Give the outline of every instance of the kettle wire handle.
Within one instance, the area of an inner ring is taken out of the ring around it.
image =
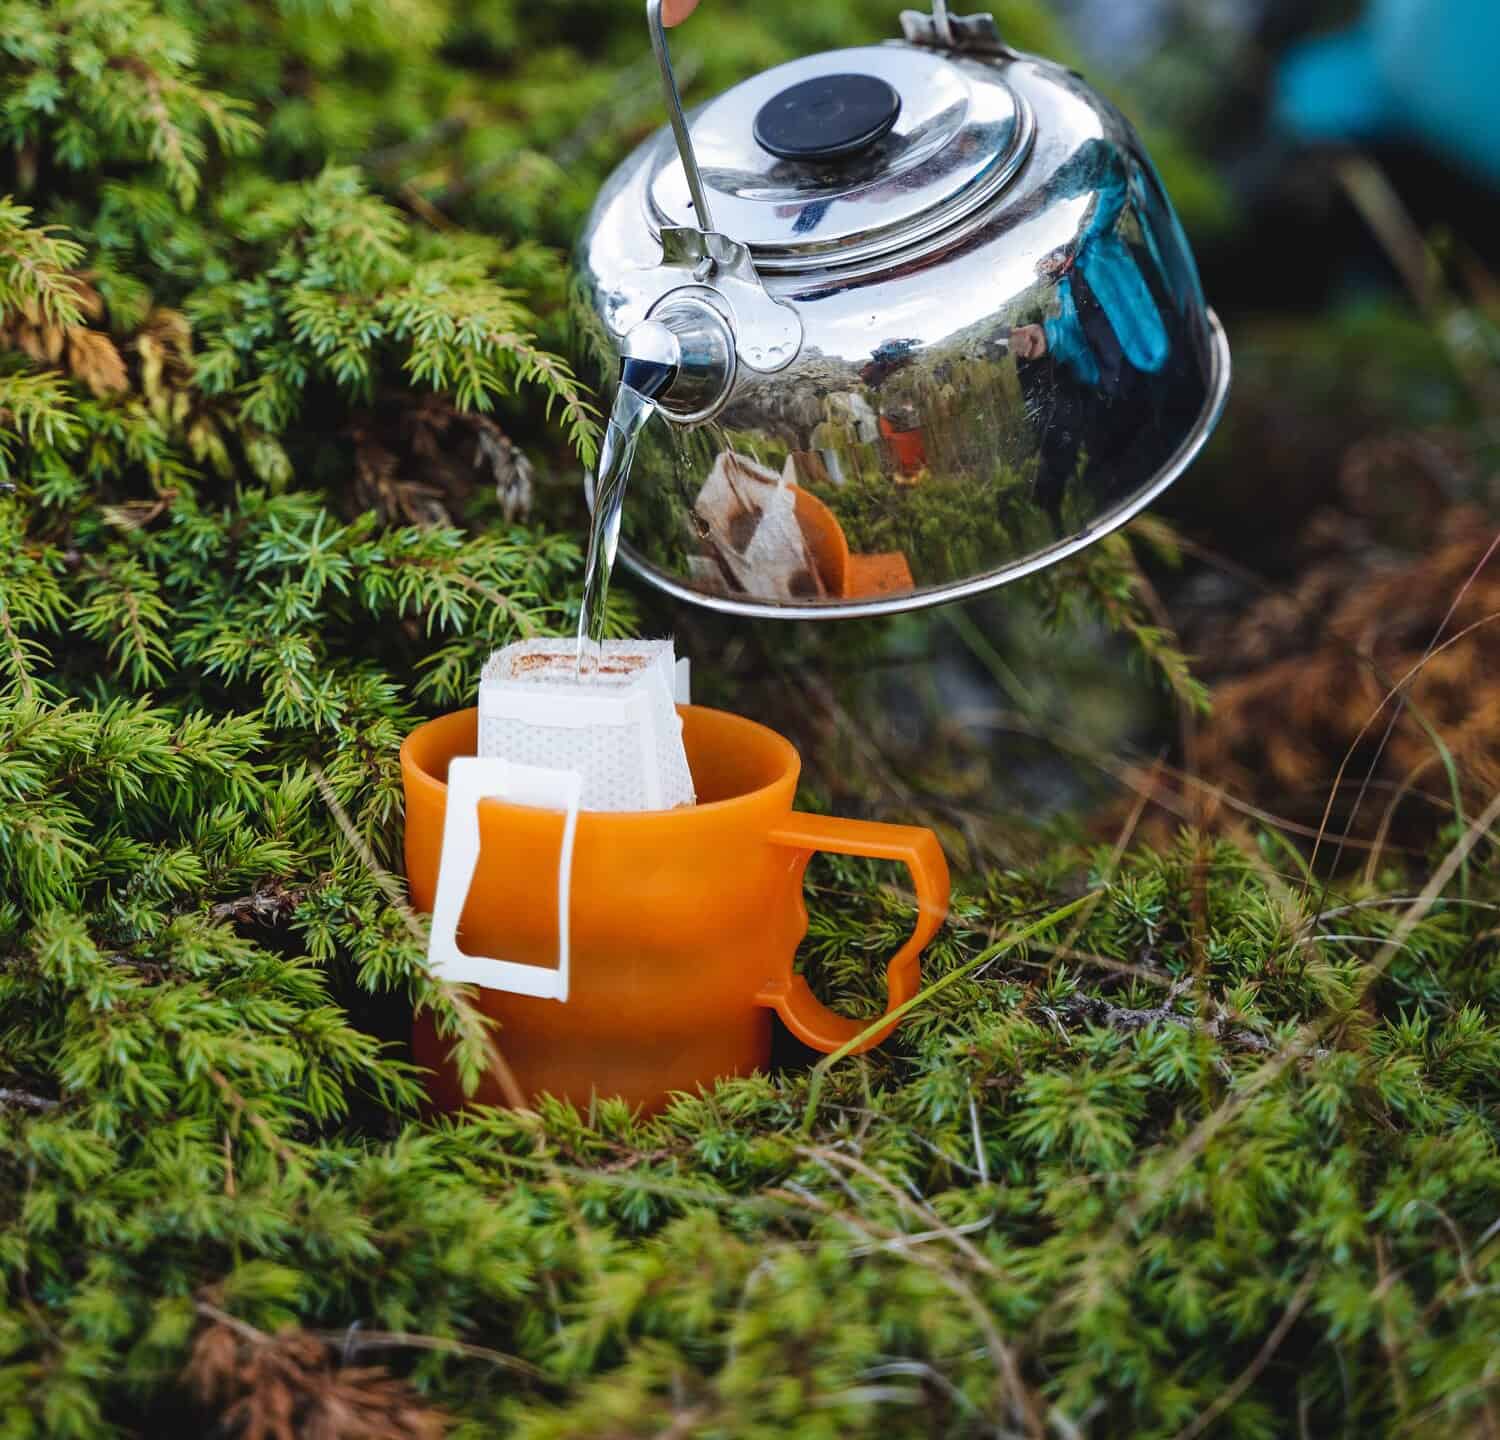
[[[647,20],[660,73],[663,96],[692,201],[702,232],[712,232],[714,228],[708,201],[684,116],[669,52],[662,15],[663,0],[646,0]]]
[[[932,24],[938,46],[949,50],[957,48],[954,34],[947,7],[947,0],[931,0]]]

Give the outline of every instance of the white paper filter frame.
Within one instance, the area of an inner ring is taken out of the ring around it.
[[[444,980],[565,1002],[568,998],[570,961],[569,924],[572,864],[582,779],[576,772],[528,766],[498,758],[456,757],[449,764],[447,800],[437,890],[431,925],[428,959],[430,971]],[[556,969],[469,954],[459,947],[456,933],[477,865],[480,846],[479,801],[491,797],[515,804],[562,810],[565,816],[557,879],[558,929],[558,965]]]

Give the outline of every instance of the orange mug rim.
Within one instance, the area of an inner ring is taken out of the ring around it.
[[[713,716],[718,721],[754,734],[778,753],[781,763],[775,775],[762,785],[721,800],[697,803],[664,810],[612,811],[582,811],[579,816],[579,824],[614,825],[667,820],[682,824],[692,816],[727,813],[736,807],[763,803],[790,780],[793,793],[800,774],[801,757],[793,743],[769,727],[717,707],[676,705],[679,715],[685,716],[690,712]],[[471,706],[426,720],[410,731],[400,747],[400,763],[409,783],[414,781],[446,796],[447,780],[436,777],[417,757],[417,748],[424,734],[435,727],[456,724],[462,717],[477,716],[477,707]],[[518,810],[540,809],[490,797],[480,803]]]

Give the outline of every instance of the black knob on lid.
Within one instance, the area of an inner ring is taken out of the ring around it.
[[[838,74],[805,80],[780,92],[761,107],[754,121],[754,138],[766,150],[783,159],[809,161],[831,160],[856,154],[881,138],[893,127],[901,108],[900,96],[887,82],[872,75]]]

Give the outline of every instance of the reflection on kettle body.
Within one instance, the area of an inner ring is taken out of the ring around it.
[[[1028,408],[1038,429],[1040,458],[1034,494],[1060,537],[1067,530],[1062,501],[1075,478],[1096,503],[1110,503],[1142,484],[1162,458],[1157,441],[1161,417],[1180,378],[1168,368],[1181,343],[1173,344],[1178,307],[1170,294],[1151,220],[1131,203],[1140,190],[1130,182],[1122,156],[1101,141],[1091,139],[1057,172],[1052,189],[1055,199],[1091,194],[1087,217],[1073,243],[1046,254],[1037,266],[1038,277],[1050,292],[1050,312],[1038,322],[1015,328],[1010,338]],[[1128,223],[1139,230],[1141,241],[1131,245],[1121,233]]]
[[[699,582],[721,593],[796,601],[854,600],[876,596],[893,597],[910,591],[914,584],[909,563],[902,552],[854,553],[833,511],[802,481],[825,481],[830,477],[816,452],[793,452],[779,473],[744,455],[721,449],[692,504],[699,547],[688,563]]]

